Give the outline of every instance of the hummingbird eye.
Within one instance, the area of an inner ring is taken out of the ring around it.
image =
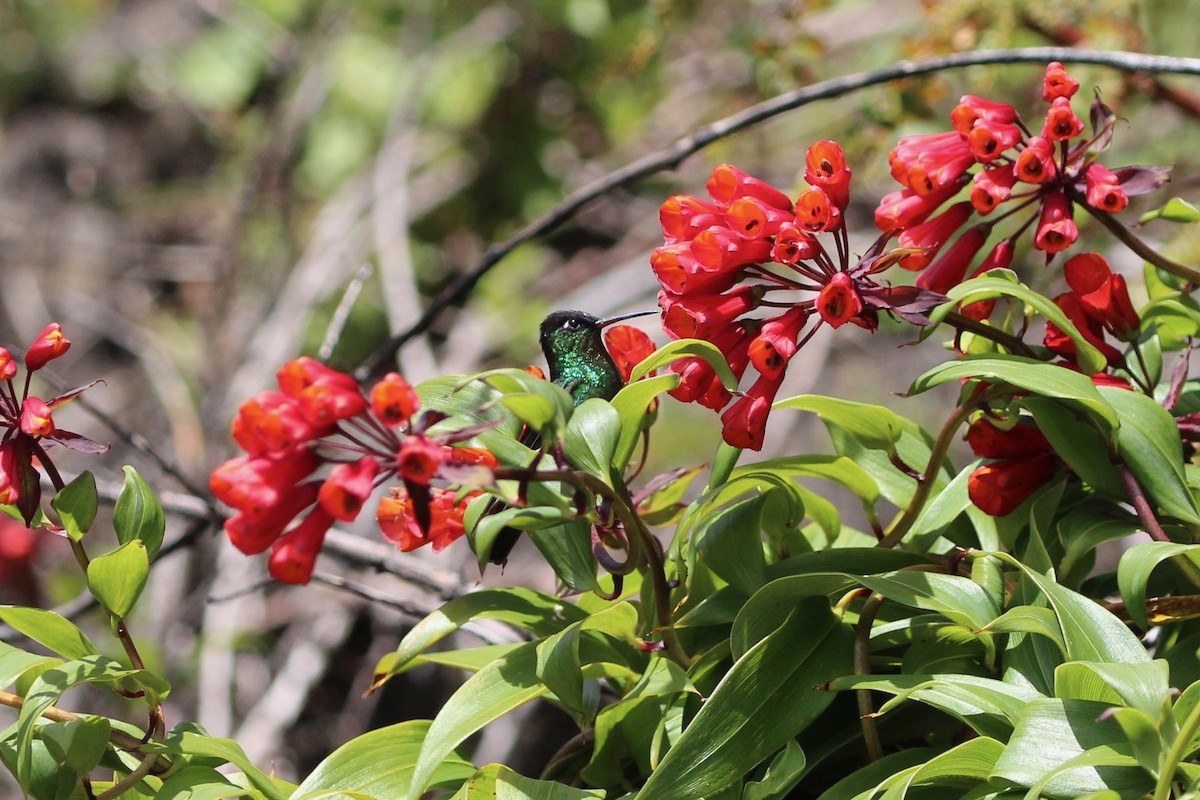
[[[579,320],[575,319],[568,319],[562,324],[562,329],[568,331],[576,331],[580,329],[581,325]]]

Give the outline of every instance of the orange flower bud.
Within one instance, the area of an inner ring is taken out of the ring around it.
[[[39,369],[52,360],[64,354],[69,348],[71,343],[62,332],[61,326],[57,323],[51,323],[46,326],[26,352],[25,359],[26,368],[31,371]]]

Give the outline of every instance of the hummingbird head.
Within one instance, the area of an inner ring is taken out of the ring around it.
[[[563,310],[552,312],[541,323],[539,340],[550,369],[551,379],[578,368],[609,369],[616,372],[603,341],[601,330],[610,324],[633,317],[657,313],[656,309],[614,316],[601,319],[581,311],[573,310]]]

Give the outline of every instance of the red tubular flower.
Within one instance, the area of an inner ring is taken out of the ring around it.
[[[761,450],[764,443],[765,428],[771,405],[782,381],[782,372],[776,377],[761,375],[743,396],[739,397],[722,415],[724,441],[735,447],[746,449]]]
[[[697,358],[685,358],[672,363],[671,370],[681,376],[680,384],[668,394],[682,402],[699,402],[706,407],[719,411],[732,395],[721,383],[714,370],[704,360]],[[741,323],[734,323],[708,340],[719,349],[736,377],[740,380],[748,363],[748,346],[752,336]]]
[[[246,555],[254,555],[265,551],[277,540],[287,526],[306,508],[317,501],[321,482],[310,481],[298,485],[284,495],[273,505],[249,511],[241,511],[226,520],[223,527],[232,544]]]
[[[1101,324],[1117,337],[1127,339],[1132,334],[1134,339],[1140,324],[1140,317],[1134,309],[1123,276],[1113,273],[1107,261],[1099,253],[1083,253],[1072,258],[1064,266],[1064,274],[1069,287],[1078,298],[1083,311],[1090,319]]]
[[[691,240],[700,231],[712,226],[722,224],[724,213],[720,207],[697,198],[685,195],[678,195],[668,198],[660,208],[660,222],[668,244]]]
[[[62,332],[61,326],[57,323],[50,323],[43,330],[27,350],[24,359],[27,370],[32,371],[42,368],[48,362],[64,354],[69,348],[71,343]]]
[[[1048,139],[1041,136],[1034,136],[1029,139],[1026,147],[1018,157],[1015,167],[1015,172],[1018,179],[1027,183],[1040,184],[1052,181],[1058,175],[1054,160],[1054,144]]]
[[[771,260],[777,263],[788,265],[793,265],[816,256],[818,252],[818,247],[813,236],[793,223],[784,225],[776,232],[774,244],[771,253]]]
[[[964,135],[954,131],[949,132],[902,137],[889,155],[890,172],[896,180],[910,188],[918,194],[928,194],[956,182],[976,160]]]
[[[444,459],[442,446],[420,433],[407,436],[401,445],[396,458],[397,469],[401,478],[407,482],[419,484],[428,484],[433,478]]]
[[[1104,340],[1103,325],[1090,318],[1084,310],[1083,303],[1074,292],[1068,292],[1055,297],[1055,302],[1088,342],[1101,351],[1105,356],[1109,364],[1119,363],[1121,356],[1120,352]],[[1047,321],[1044,337],[1044,345],[1053,352],[1063,356],[1074,362],[1077,354],[1076,343],[1053,323]]]
[[[911,189],[905,189],[890,193],[883,198],[874,213],[875,222],[880,231],[887,233],[895,230],[905,229],[924,222],[931,214],[947,200],[957,194],[962,185],[962,181],[955,181],[931,193],[919,194]]]
[[[825,322],[835,329],[849,321],[863,310],[863,303],[850,276],[843,272],[837,272],[821,290],[816,301],[815,308]]]
[[[805,179],[811,186],[823,189],[835,207],[844,212],[848,204],[850,183],[853,172],[847,167],[843,150],[838,143],[830,140],[824,140],[811,145],[806,154],[806,168]]]
[[[816,233],[837,229],[841,224],[841,212],[822,188],[811,188],[800,195],[796,203],[795,220],[802,229],[811,233]]]
[[[605,346],[622,376],[622,380],[626,382],[630,380],[633,369],[656,350],[654,343],[644,331],[630,325],[612,325],[604,329],[604,338]]]
[[[291,451],[270,456],[253,457],[241,456],[235,457],[218,466],[210,475],[209,489],[217,499],[229,506],[250,513],[262,513],[268,508],[275,505],[302,480],[314,472],[320,465],[320,459],[308,448],[301,446]]]
[[[457,506],[454,502],[456,493],[434,488],[430,503],[431,521],[429,532],[423,532],[417,524],[412,500],[408,495],[398,490],[382,498],[376,514],[377,521],[384,536],[397,544],[402,551],[409,552],[427,544],[432,544],[433,550],[437,553],[464,534],[463,517],[467,501],[479,492],[472,493]]]
[[[1061,63],[1056,61],[1048,64],[1044,78],[1042,95],[1044,100],[1051,102],[1058,98],[1071,98],[1078,90],[1080,85],[1078,81],[1070,77]]]
[[[1047,113],[1043,129],[1043,136],[1052,141],[1065,141],[1079,135],[1083,130],[1083,122],[1073,111],[1068,98],[1060,97],[1054,99],[1051,107]]]
[[[919,225],[907,229],[899,235],[899,245],[904,248],[918,248],[921,252],[906,255],[898,262],[900,267],[913,271],[920,270],[927,266],[938,251],[970,217],[972,207],[969,202],[960,202],[951,206],[947,210]]]
[[[303,416],[314,426],[329,426],[363,412],[367,405],[356,381],[350,376],[332,369],[308,357],[301,357],[285,364],[277,373],[277,380],[282,393],[296,401]]]
[[[16,440],[10,439],[0,444],[0,504],[15,505],[20,498],[19,460],[17,456]]]
[[[968,478],[968,495],[973,504],[991,516],[1005,516],[1013,511],[1053,476],[1058,461],[1053,454],[1046,453],[1020,460],[1005,460],[978,467]]]
[[[795,220],[794,213],[770,206],[755,198],[747,196],[732,201],[722,220],[728,228],[735,231],[745,239],[759,239],[774,235],[781,226]]]
[[[944,294],[963,281],[966,271],[988,238],[990,226],[984,225],[977,225],[968,229],[942,254],[919,274],[915,282],[918,287],[940,294]]]
[[[766,321],[759,333],[751,342],[748,348],[749,361],[762,375],[772,378],[781,378],[787,363],[797,350],[800,333],[806,324],[809,316],[807,310],[800,306],[796,306],[781,314]]]
[[[720,293],[733,286],[739,278],[739,273],[735,270],[718,271],[709,269],[700,262],[692,252],[694,241],[658,247],[652,252],[650,261],[657,278],[664,288],[675,294],[686,294],[694,292]]]
[[[966,438],[968,444],[976,456],[984,458],[1013,458],[1029,456],[1039,453],[1051,451],[1052,447],[1040,430],[1032,425],[1018,423],[1008,428],[1000,428],[987,418],[980,418],[969,427]]]
[[[379,463],[372,456],[365,456],[351,464],[339,464],[334,466],[319,491],[318,500],[327,513],[337,520],[349,522],[355,519],[374,488],[374,479],[380,469]]]
[[[1021,139],[1023,135],[1018,125],[983,121],[979,121],[971,130],[967,137],[968,144],[977,161],[984,163],[989,163],[1000,157],[1004,152],[1014,147]]]
[[[1008,104],[989,100],[971,95],[965,95],[961,97],[960,102],[951,113],[951,121],[955,131],[968,136],[978,122],[1003,125],[1014,123],[1018,117],[1015,108]]]
[[[34,396],[27,396],[23,402],[20,423],[20,429],[29,436],[38,437],[49,436],[55,430],[50,407],[42,400]]]
[[[743,314],[757,307],[763,295],[762,289],[755,286],[743,285],[723,294],[699,294],[676,296],[664,291],[659,293],[659,304],[663,311],[663,327],[673,338],[707,338],[727,326]]]
[[[1094,208],[1110,213],[1116,213],[1124,209],[1128,202],[1128,196],[1122,187],[1118,176],[1106,167],[1098,163],[1091,163],[1085,172],[1086,192],[1087,203]]]
[[[287,451],[329,432],[329,426],[317,427],[308,419],[297,401],[277,391],[263,391],[242,404],[231,425],[231,433],[236,442],[248,453],[254,456]]]
[[[691,252],[703,269],[723,273],[751,264],[759,263],[769,260],[772,244],[765,240],[746,240],[728,227],[712,227],[698,233],[691,243]]]
[[[268,562],[268,569],[273,578],[283,583],[296,584],[306,584],[310,579],[325,537],[335,519],[318,503],[300,523],[274,543]]]
[[[415,390],[399,373],[390,372],[372,387],[370,394],[370,404],[372,413],[386,425],[393,428],[408,423],[420,406],[420,400]]]
[[[983,170],[975,174],[970,196],[971,205],[980,215],[987,215],[998,205],[1010,199],[1012,192],[1012,188],[1016,181],[1016,175],[1012,166],[1007,164],[997,167]]]
[[[1071,204],[1063,192],[1055,192],[1046,196],[1042,201],[1040,218],[1035,235],[1035,247],[1050,254],[1061,252],[1071,246],[1078,238],[1078,229],[1071,216]]]
[[[0,346],[0,380],[9,380],[16,374],[17,368],[17,363],[10,351]]]
[[[772,207],[785,210],[792,210],[791,199],[784,193],[764,181],[754,177],[729,164],[723,164],[715,167],[706,186],[709,195],[716,201],[726,205],[743,196],[753,197]]]

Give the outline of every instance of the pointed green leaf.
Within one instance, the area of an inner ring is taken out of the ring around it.
[[[1058,401],[1036,396],[1023,397],[1020,403],[1032,413],[1039,429],[1051,444],[1056,454],[1087,484],[1102,494],[1122,500],[1126,500],[1126,491],[1110,455],[1111,442],[1105,437],[1097,436],[1095,424],[1078,408]]]
[[[153,491],[132,466],[124,466],[124,484],[113,511],[113,526],[121,543],[125,544],[135,539],[140,540],[145,544],[148,558],[153,559],[162,544],[165,530],[165,515]]]
[[[808,765],[803,749],[794,741],[788,741],[783,749],[772,761],[761,780],[747,782],[741,795],[741,800],[775,800],[782,797],[797,784]]]
[[[1122,553],[1117,570],[1118,586],[1131,619],[1144,630],[1150,627],[1146,606],[1146,585],[1155,567],[1163,561],[1191,551],[1195,552],[1200,546],[1173,542],[1149,542],[1135,545]]]
[[[217,770],[206,766],[189,766],[172,773],[155,794],[155,800],[228,800],[232,798],[249,797],[254,795],[254,790],[250,788],[238,788]]]
[[[105,609],[118,618],[127,616],[145,587],[149,572],[149,559],[146,546],[141,539],[133,539],[107,554],[92,559],[87,568],[87,578],[89,589]]]
[[[834,695],[815,687],[851,669],[852,631],[833,616],[824,597],[802,602],[784,624],[753,647],[734,664],[637,794],[638,800],[659,800],[710,795],[716,788],[729,785],[777,751],[807,727],[834,700]]]
[[[1005,633],[1021,632],[1038,634],[1052,641],[1063,655],[1066,656],[1066,645],[1063,639],[1061,626],[1054,611],[1048,608],[1026,605],[1019,605],[1011,608],[989,623],[983,630],[988,632]]]
[[[998,615],[999,611],[983,588],[970,579],[960,576],[921,571],[899,571],[888,574],[863,576],[859,579],[862,584],[894,601],[914,607],[938,612],[950,620],[973,630],[981,630]]]
[[[182,726],[171,732],[165,740],[152,740],[142,746],[145,752],[167,755],[195,756],[207,759],[215,759],[234,765],[240,770],[246,781],[269,800],[288,800],[292,791],[283,789],[281,784],[251,763],[243,749],[233,740],[210,736]]]
[[[63,764],[80,775],[87,775],[98,765],[107,748],[111,727],[109,720],[103,717],[89,717],[69,722],[49,723],[40,727],[39,734],[51,753]]]
[[[94,475],[89,471],[84,471],[57,493],[51,501],[52,506],[58,514],[64,530],[71,539],[78,542],[90,528],[95,518],[98,505],[98,496]]]
[[[563,440],[568,457],[574,466],[598,478],[611,486],[611,467],[621,431],[621,421],[619,413],[606,401],[596,398],[590,398],[575,408],[564,432]]]
[[[1151,719],[1158,719],[1171,694],[1168,663],[1161,659],[1156,659],[1147,664],[1121,664],[1074,661],[1059,665],[1055,672],[1055,696],[1060,698],[1098,701],[1116,706],[1121,705],[1137,709]]]
[[[714,370],[726,389],[733,391],[737,389],[738,380],[729,367],[724,356],[716,346],[708,342],[696,339],[679,339],[663,346],[636,366],[631,373],[630,382],[635,382],[653,370],[685,357],[697,357],[708,363]]]
[[[591,526],[586,519],[576,519],[563,524],[528,531],[530,538],[559,578],[566,586],[577,592],[587,592],[597,588],[597,563],[592,549]]]
[[[481,769],[463,785],[450,800],[604,800],[606,793],[601,790],[578,789],[553,781],[543,781],[525,777],[502,765],[492,764]]]
[[[677,373],[671,372],[666,374],[634,381],[626,384],[611,401],[612,407],[617,411],[620,418],[620,435],[611,460],[618,472],[623,472],[635,452],[638,439],[648,407],[655,397],[676,387],[681,379]]]
[[[1186,482],[1179,430],[1174,418],[1158,402],[1142,393],[1109,387],[1099,387],[1100,394],[1120,416],[1121,422],[1117,438],[1118,454],[1136,477],[1141,487],[1155,507],[1172,516],[1191,523],[1200,524],[1200,510]]]
[[[430,725],[429,720],[413,720],[370,731],[343,744],[321,762],[297,788],[290,800],[328,796],[327,792],[354,792],[378,798],[402,796],[408,789],[414,767]],[[446,757],[430,779],[431,786],[439,788],[454,788],[474,774],[475,766],[455,751]]]
[[[749,596],[765,583],[765,563],[761,539],[760,519],[767,495],[763,494],[727,507],[706,518],[703,525],[693,533],[697,558],[716,574],[732,586]]]
[[[99,655],[99,651],[83,632],[72,623],[55,612],[41,609],[12,606],[0,606],[0,620],[26,636],[44,646],[53,652],[68,659],[78,659],[94,655]]]
[[[886,450],[899,440],[904,431],[915,431],[919,429],[916,424],[885,407],[818,395],[808,394],[793,397],[775,402],[773,409],[788,408],[816,413],[826,424],[835,425],[867,447],[873,449]]]
[[[915,395],[942,384],[967,379],[981,379],[994,383],[1003,382],[1039,395],[1067,402],[1094,419],[1104,432],[1115,430],[1119,424],[1117,414],[1097,389],[1088,376],[1072,370],[1032,359],[1012,355],[1006,356],[968,356],[940,364],[919,377],[909,389],[908,394]]]
[[[1139,226],[1155,219],[1161,219],[1174,222],[1190,223],[1200,221],[1200,210],[1187,201],[1174,196],[1158,208],[1144,213],[1139,219]]]

